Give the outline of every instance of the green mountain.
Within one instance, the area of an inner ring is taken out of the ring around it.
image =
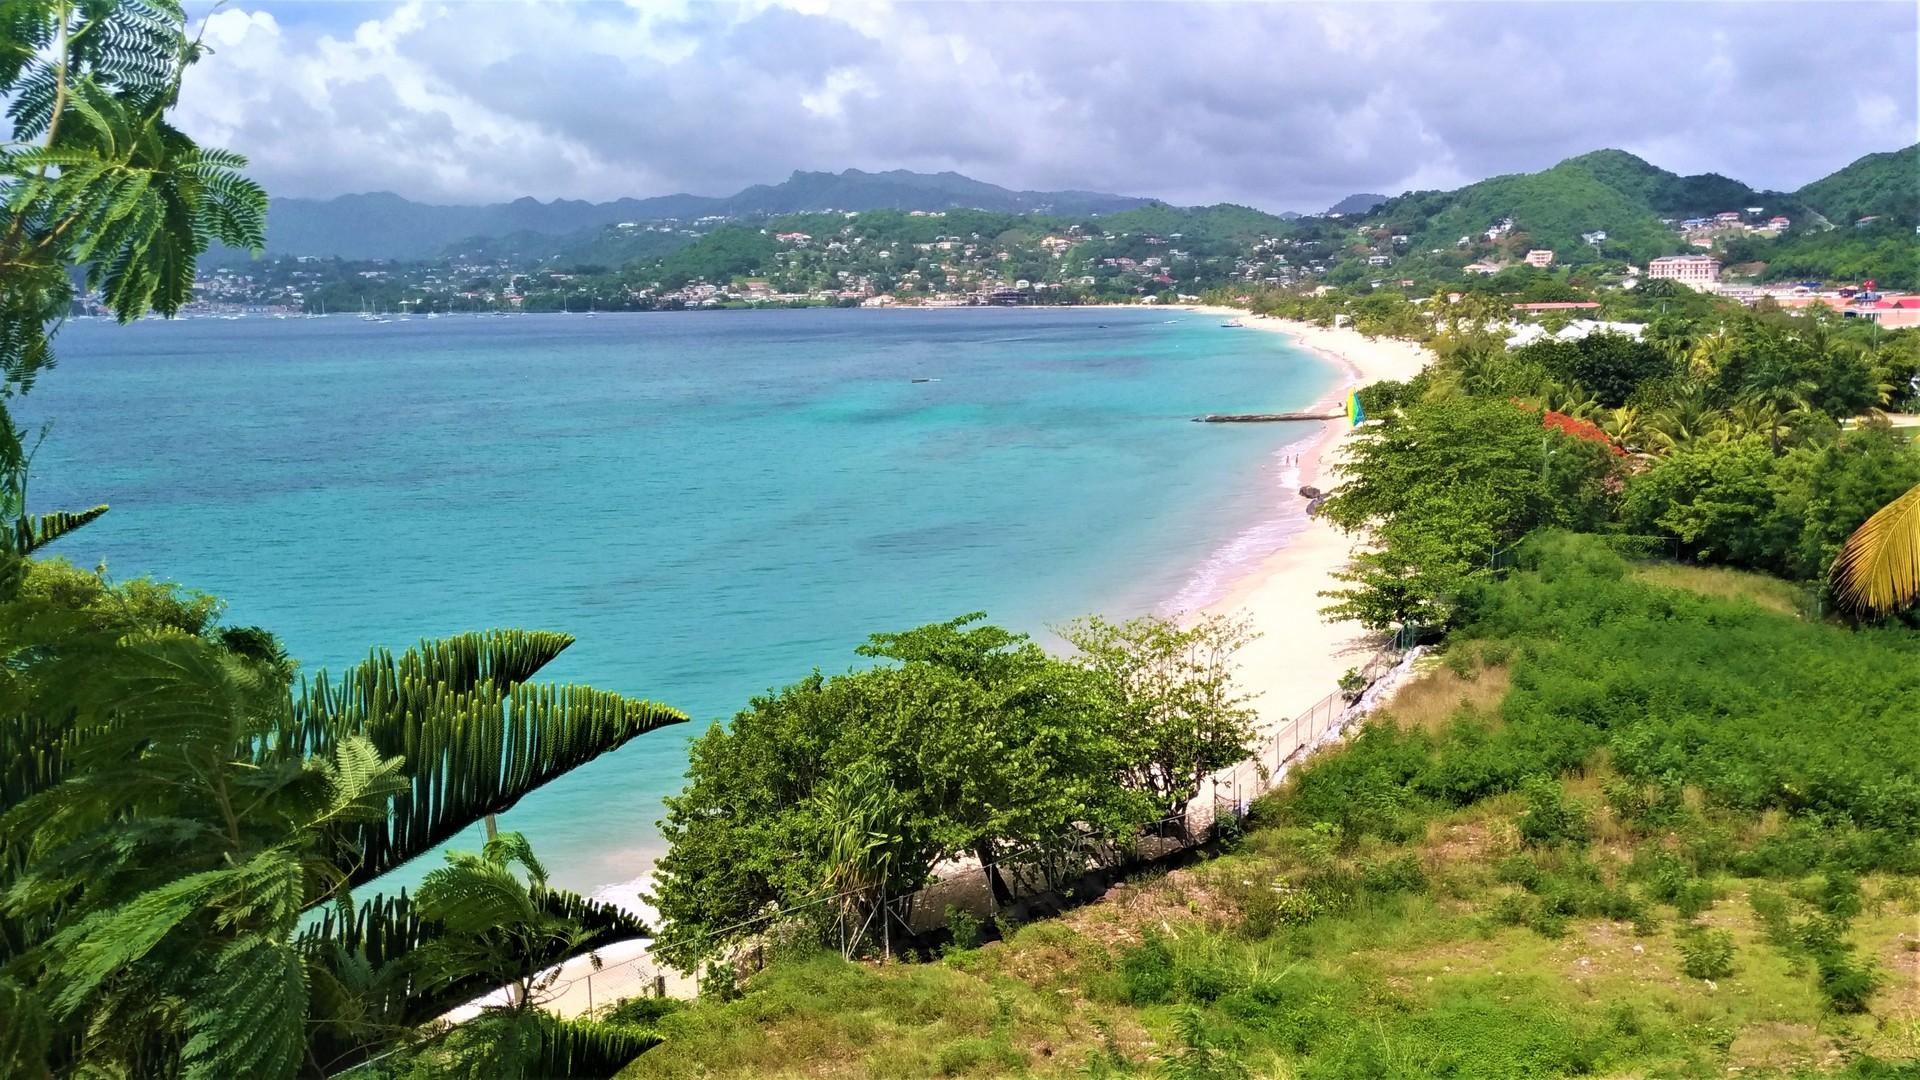
[[[473,239],[521,234],[569,238],[612,225],[714,217],[741,218],[819,211],[980,209],[1006,213],[1046,212],[1077,217],[1113,213],[1148,204],[1146,199],[1084,191],[1016,191],[949,172],[922,174],[901,170],[873,173],[850,169],[840,173],[796,172],[781,184],[752,186],[727,197],[681,194],[597,203],[566,199],[545,203],[529,198],[478,207],[421,204],[388,192],[350,195],[325,200],[285,198],[271,200],[266,248],[276,254],[405,259],[426,258]]]
[[[1101,218],[1097,223],[1102,230],[1114,233],[1138,232],[1159,234],[1165,237],[1178,236],[1185,240],[1245,242],[1287,234],[1289,223],[1296,218],[1272,214],[1249,207],[1225,203],[1201,207],[1178,207],[1157,202]]]
[[[1845,225],[1867,216],[1891,217],[1904,226],[1920,224],[1920,143],[1901,150],[1866,155],[1840,170],[1799,189],[1795,196],[1837,225]]]
[[[588,266],[618,267],[634,261],[659,258],[694,243],[699,237],[693,230],[661,225],[650,226],[626,223],[596,227],[562,235],[522,230],[500,236],[473,236],[446,246],[440,254],[465,261],[488,262],[504,259],[517,265],[546,259],[557,268]]]
[[[1569,159],[1539,173],[1501,175],[1449,192],[1413,192],[1387,201],[1367,216],[1369,222],[1412,236],[1414,249],[1453,248],[1461,236],[1477,239],[1503,219],[1511,219],[1515,235],[1523,234],[1530,247],[1553,249],[1561,262],[1579,262],[1607,256],[1641,260],[1678,249],[1677,238],[1659,218],[1686,218],[1759,205],[1790,216],[1802,207],[1793,196],[1756,190],[1716,173],[1685,177],[1661,169],[1627,152],[1607,149]],[[1582,234],[1604,231],[1608,238],[1598,245],[1586,243]]]
[[[1325,212],[1330,215],[1342,215],[1363,214],[1388,201],[1388,196],[1370,193],[1357,193],[1344,197]]]

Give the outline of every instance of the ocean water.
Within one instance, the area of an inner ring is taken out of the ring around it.
[[[54,550],[85,566],[104,561],[116,577],[149,575],[223,596],[229,622],[272,628],[308,670],[357,662],[370,647],[502,625],[565,631],[579,640],[542,678],[584,682],[677,705],[696,721],[646,736],[522,801],[501,822],[527,833],[563,885],[587,891],[634,878],[657,850],[661,799],[682,784],[687,741],[759,692],[819,669],[846,670],[865,635],[984,609],[994,621],[1045,637],[1048,626],[1092,610],[1119,616],[1205,603],[1299,521],[1284,455],[1312,426],[1191,424],[1199,412],[1297,409],[1331,392],[1338,373],[1281,337],[1178,311],[1039,310],[783,311],[417,319],[380,325],[356,319],[69,323],[56,339],[60,363],[21,404],[24,417],[52,424],[34,465],[30,500],[38,510],[111,503],[114,511]],[[395,876],[412,881],[434,861],[421,859]]]

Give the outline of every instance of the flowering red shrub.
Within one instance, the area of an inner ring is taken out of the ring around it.
[[[1603,444],[1615,455],[1625,456],[1626,451],[1615,443],[1604,431],[1592,422],[1550,410],[1542,413],[1543,426],[1556,429],[1570,436]]]

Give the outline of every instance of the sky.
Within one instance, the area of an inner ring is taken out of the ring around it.
[[[406,0],[283,3],[235,0],[201,15],[212,54],[189,73],[177,118],[198,139],[248,154],[252,173],[276,195],[319,196],[385,190],[430,203],[728,193],[804,170],[951,170],[1012,188],[1097,190],[1198,204],[1229,201],[1276,210],[1319,211],[1350,193],[1453,187],[1495,174],[1535,170],[1600,147],[1622,148],[1678,173],[1720,172],[1761,188],[1794,189],[1863,155],[1920,142],[1920,5],[1909,2],[1770,3],[981,3],[755,0],[727,4]]]

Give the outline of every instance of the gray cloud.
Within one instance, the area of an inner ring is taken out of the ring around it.
[[[1012,187],[1088,187],[1194,202],[1230,200],[1276,209],[1319,209],[1351,191],[1450,185],[1497,173],[1534,169],[1604,145],[1631,150],[1677,172],[1721,171],[1759,186],[1794,188],[1861,155],[1919,140],[1916,12],[1911,3],[1799,4],[1445,4],[1425,5],[867,4],[813,15],[782,6],[698,6],[673,14],[605,5],[416,3],[355,11],[356,24],[277,20],[240,7],[215,15],[216,55],[193,73],[181,112],[190,131],[254,156],[256,174],[278,193],[324,195],[377,188],[443,201],[727,192],[801,168],[949,168]]]

